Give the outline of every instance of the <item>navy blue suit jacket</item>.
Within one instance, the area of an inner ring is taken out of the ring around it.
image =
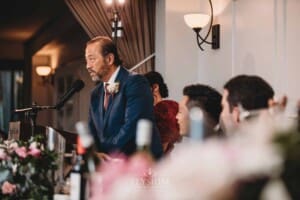
[[[153,99],[148,82],[143,76],[136,74],[131,74],[125,69],[121,67],[115,81],[120,83],[119,90],[116,94],[114,94],[110,101],[106,112],[104,113],[103,105],[104,93],[103,82],[99,83],[92,92],[91,97],[91,101],[89,113],[89,125],[91,132],[94,136],[95,142],[100,152],[109,153],[117,151],[125,153],[126,155],[130,155],[136,151],[136,147],[135,142],[137,121],[143,118],[151,120],[154,124],[153,129],[151,150],[154,156],[157,158],[161,157],[162,153],[162,148],[157,127],[154,123]]]

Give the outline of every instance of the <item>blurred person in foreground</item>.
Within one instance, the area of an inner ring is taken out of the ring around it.
[[[154,100],[154,111],[156,123],[158,127],[163,148],[164,153],[168,153],[174,148],[174,143],[178,142],[181,138],[179,131],[179,127],[176,119],[176,115],[178,111],[178,103],[172,100],[164,99],[168,97],[168,88],[162,77],[160,73],[154,71],[144,74],[149,83],[151,88],[152,93]]]

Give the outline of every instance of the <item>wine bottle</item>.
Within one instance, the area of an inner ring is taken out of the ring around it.
[[[141,179],[141,184],[146,185],[150,184],[152,175],[152,167],[154,163],[154,160],[151,151],[152,128],[152,123],[150,120],[144,119],[140,119],[137,124],[136,139],[137,152],[130,158],[130,162],[128,163],[131,163],[133,167],[133,171],[143,171],[142,176],[139,175]],[[144,163],[141,165],[145,168],[134,169],[137,165],[133,163]]]
[[[101,164],[100,163],[100,161],[98,158],[96,154],[96,147],[95,147],[93,138],[89,131],[89,129],[87,123],[83,122],[77,122],[75,126],[80,138],[79,147],[81,147],[80,151],[83,156],[84,162],[86,166],[88,173],[94,173],[96,170],[97,165]]]
[[[83,164],[83,160],[82,155],[78,154],[76,157],[76,160],[70,175],[70,200],[85,200],[87,199],[86,186],[87,181],[86,179],[85,172]]]
[[[89,180],[91,175],[90,174],[95,172],[96,168],[99,163],[99,160],[96,154],[93,137],[90,133],[86,122],[77,122],[75,126],[76,130],[79,135],[77,143],[77,156],[76,161],[70,176],[71,186],[70,190],[70,194],[71,200],[85,200],[89,198],[90,194],[89,189],[89,185],[90,181]]]
[[[150,144],[151,146],[152,128],[152,123],[150,120],[144,119],[140,119],[142,120],[139,120],[137,125],[136,140],[137,151],[142,152],[144,152],[150,155],[151,155],[151,151]]]

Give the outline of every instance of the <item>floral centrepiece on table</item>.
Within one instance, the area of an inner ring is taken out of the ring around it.
[[[0,193],[0,199],[46,199],[54,194],[54,187],[53,174],[57,167],[56,160],[57,156],[55,152],[50,151],[44,147],[43,141],[45,141],[42,136],[36,136],[27,142],[19,141],[0,141],[0,184],[1,188]]]

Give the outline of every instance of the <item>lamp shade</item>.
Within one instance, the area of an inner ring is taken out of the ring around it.
[[[194,14],[188,14],[184,15],[184,19],[186,24],[191,28],[202,28],[206,26],[209,22],[210,20],[210,16],[206,14],[196,13],[192,13]]]
[[[49,66],[37,66],[36,69],[36,73],[40,76],[48,76],[51,72],[51,67]]]
[[[115,1],[117,0],[105,0],[105,3],[108,5],[112,5],[114,2]],[[121,5],[123,5],[125,2],[125,0],[118,0],[117,2]]]
[[[123,4],[125,3],[125,0],[118,0],[118,3],[122,5]]]
[[[112,5],[113,1],[114,0],[105,0],[105,3],[108,5]]]

